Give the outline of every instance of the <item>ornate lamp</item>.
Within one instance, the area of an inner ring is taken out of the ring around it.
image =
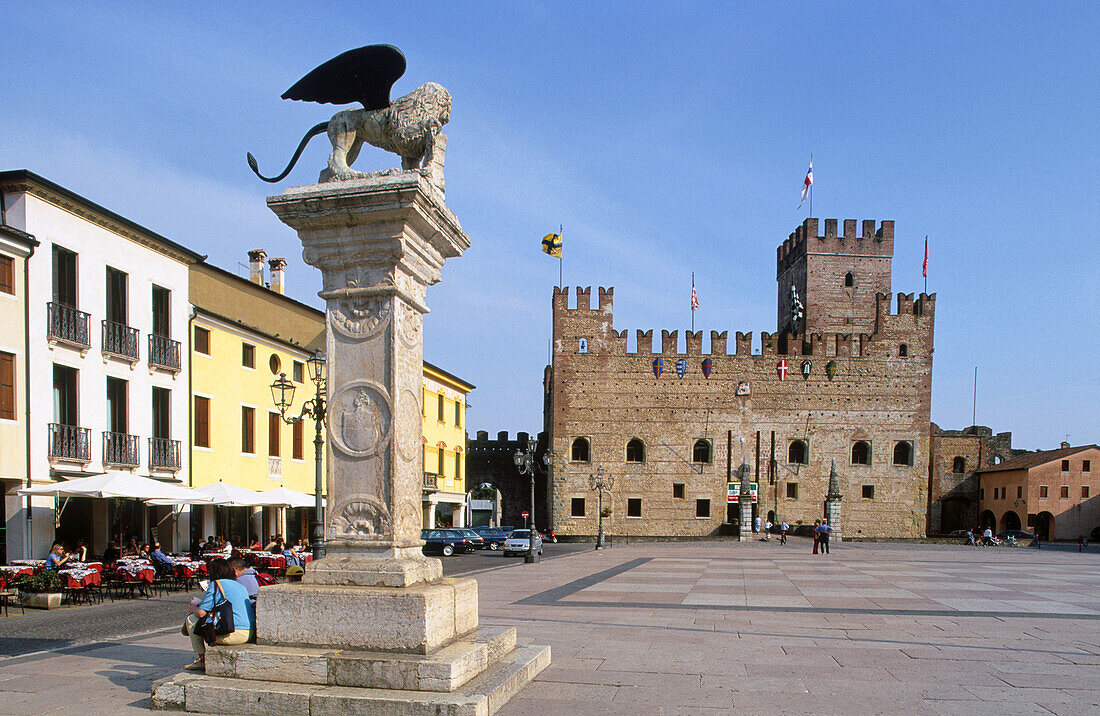
[[[326,362],[326,359],[319,349],[306,361],[310,380],[319,386],[324,382],[325,378],[324,374]]]
[[[292,405],[294,400],[295,386],[293,382],[287,379],[285,373],[280,373],[279,377],[270,385],[274,405],[276,406],[281,415],[285,415],[287,409]]]

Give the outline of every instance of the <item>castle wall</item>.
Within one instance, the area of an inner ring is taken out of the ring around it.
[[[983,426],[971,426],[962,430],[944,430],[933,424],[931,430],[932,449],[929,464],[929,502],[928,531],[933,534],[947,534],[954,530],[971,529],[978,525],[981,481],[976,473],[1012,456],[1010,432],[993,435],[990,428]],[[961,471],[956,472],[955,460],[962,457]]]
[[[553,366],[548,374],[552,449],[564,463],[555,473],[551,489],[552,525],[563,535],[594,535],[597,528],[596,500],[587,479],[600,466],[615,479],[606,529],[617,535],[698,536],[718,533],[726,519],[726,434],[732,430],[733,467],[747,460],[759,485],[759,515],[774,511],[793,525],[822,517],[831,459],[836,458],[841,478],[845,535],[915,537],[925,533],[930,443],[931,360],[935,296],[899,296],[899,311],[891,312],[887,295],[873,296],[859,308],[870,317],[866,330],[809,335],[761,334],[761,354],[751,355],[752,334],[738,332],[733,346],[728,346],[725,333],[711,332],[712,354],[701,353],[701,336],[689,335],[684,353],[677,352],[677,331],[662,331],[662,349],[651,355],[652,331],[639,331],[636,351],[627,350],[626,332],[612,328],[612,289],[601,289],[594,302],[589,289],[578,289],[577,307],[569,309],[567,293],[554,289]],[[852,442],[866,439],[872,446],[871,465],[851,465]],[[798,438],[809,445],[808,464],[788,464],[788,444]],[[581,436],[591,443],[589,462],[569,461],[571,442]],[[626,444],[637,437],[645,446],[645,462],[627,462]],[[900,440],[913,444],[912,460],[893,465],[893,449]],[[693,463],[692,446],[700,439],[711,443],[711,461]],[[696,517],[697,500],[710,500],[710,517]],[[630,499],[641,499],[641,517],[627,516]],[[785,380],[778,378],[777,365],[784,358],[790,368]],[[576,499],[585,499],[583,516],[573,516]],[[682,358],[687,363],[684,378],[677,377],[676,362]],[[655,377],[652,363],[659,357],[664,365],[661,377]],[[813,364],[807,379],[799,373],[803,359]],[[863,499],[863,485],[873,486],[874,498]],[[833,379],[825,373],[828,361],[837,363]],[[710,378],[703,375],[702,362],[710,358]],[[788,484],[796,485],[797,497],[788,498]]]

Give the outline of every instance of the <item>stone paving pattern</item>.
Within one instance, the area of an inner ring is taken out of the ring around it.
[[[523,714],[716,713],[737,710],[750,713],[1081,714],[1100,711],[1100,552],[869,544],[835,544],[832,555],[812,557],[807,540],[792,539],[788,545],[726,542],[633,544],[599,552],[580,552],[532,566],[510,560],[479,574],[481,624],[517,626],[521,643],[551,644],[554,663],[500,712],[507,716]],[[186,641],[175,630],[132,639],[79,647],[65,652],[0,660],[0,713],[139,713],[148,708],[149,684],[190,662]]]

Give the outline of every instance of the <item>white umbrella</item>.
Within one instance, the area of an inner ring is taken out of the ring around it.
[[[159,504],[177,504],[210,503],[214,498],[191,489],[124,472],[110,472],[106,474],[20,489],[18,493],[22,495],[42,495],[64,497],[122,498],[146,501],[157,500]]]
[[[263,502],[256,504],[261,504],[270,506],[293,507],[311,507],[315,506],[315,497],[310,495],[283,487],[280,487],[258,493]]]
[[[272,504],[263,499],[260,492],[219,481],[220,482],[191,489],[196,493],[209,496],[213,499],[209,504],[234,507],[243,506],[256,506]],[[150,500],[150,504],[157,505],[174,504],[168,501],[156,500]]]

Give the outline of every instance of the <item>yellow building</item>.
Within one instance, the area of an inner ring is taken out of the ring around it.
[[[423,441],[424,447],[423,526],[427,528],[443,525],[461,527],[466,525],[467,497],[465,461],[466,435],[466,395],[476,387],[425,361],[423,375]]]
[[[198,487],[221,481],[260,492],[281,486],[312,495],[315,491],[314,421],[308,419],[287,425],[274,405],[270,385],[282,373],[295,384],[294,402],[285,416],[299,416],[304,402],[315,396],[315,388],[309,377],[306,362],[324,343],[324,314],[258,282],[248,280],[204,263],[193,265],[189,279],[193,312],[190,331],[191,391],[191,439],[190,486]],[[308,538],[312,509],[194,507],[191,525],[192,541],[211,535],[223,535],[236,545],[255,536],[264,541],[279,533],[289,540]],[[272,268],[279,280],[271,285],[281,287],[282,260],[272,260]],[[264,258],[253,251],[255,264]]]
[[[296,386],[294,401],[286,416],[299,416],[303,403],[314,395],[314,385],[309,379],[306,360],[325,345],[325,313],[283,294],[285,259],[266,261],[265,251],[250,251],[250,279],[246,279],[205,263],[192,265],[189,280],[193,311],[190,349],[192,393],[190,485],[196,487],[222,481],[257,491],[282,486],[312,495],[315,483],[314,424],[310,419],[292,426],[282,422],[272,400],[270,385],[283,372]],[[465,465],[465,422],[466,396],[475,386],[425,361],[423,382],[424,402],[424,525],[447,524],[464,525],[466,508]],[[308,538],[311,508],[291,510],[196,507],[191,529],[193,540],[220,533],[234,542],[281,533],[289,540]]]

